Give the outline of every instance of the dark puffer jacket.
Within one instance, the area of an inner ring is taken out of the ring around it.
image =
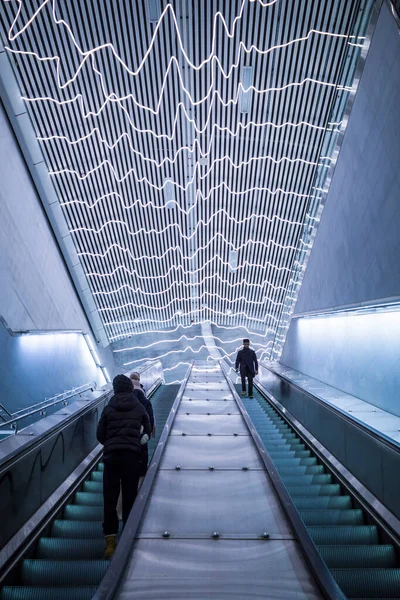
[[[146,410],[133,392],[132,385],[128,377],[121,375],[114,378],[113,385],[115,394],[103,411],[97,429],[97,438],[100,443],[104,445],[104,455],[115,450],[129,450],[135,453],[139,454],[142,448],[140,440],[143,434],[147,434],[150,438],[151,432],[150,421]],[[140,430],[143,425],[143,433]]]

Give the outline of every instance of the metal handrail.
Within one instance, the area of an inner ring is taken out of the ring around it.
[[[366,433],[383,444],[387,446],[398,454],[400,451],[400,443],[382,433],[366,423],[362,422],[353,415],[349,415],[342,409],[332,404],[329,400],[325,400],[302,387],[292,380],[276,371],[271,367],[262,362],[260,364],[265,368],[278,377],[292,386],[305,395],[314,400],[319,404],[332,412],[355,427]]]
[[[61,403],[68,404],[65,402],[69,399],[86,391],[96,389],[97,385],[95,381],[92,381],[57,395],[53,397],[32,405],[28,407],[15,412],[16,413],[10,413],[0,403],[0,407],[4,409],[12,417],[8,420],[0,423],[0,429],[7,426],[11,427],[12,433],[16,434],[18,431],[18,424],[21,420],[41,412],[41,416],[46,416],[46,410]]]

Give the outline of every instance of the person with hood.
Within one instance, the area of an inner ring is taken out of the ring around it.
[[[120,487],[122,491],[122,516],[125,525],[136,497],[141,466],[141,446],[149,441],[151,433],[150,421],[147,412],[133,391],[132,381],[124,375],[117,375],[113,381],[114,395],[103,411],[97,427],[97,439],[104,446],[103,455],[104,470],[103,475],[104,515],[103,530],[106,542],[104,558],[111,559],[115,551],[117,542],[118,520],[116,508]]]
[[[258,374],[258,363],[255,351],[250,348],[250,342],[247,338],[243,340],[243,348],[237,354],[235,366],[235,370],[237,373],[240,365],[240,371],[242,387],[242,396],[246,396],[246,376],[248,380],[248,386],[249,398],[253,398],[253,377]]]

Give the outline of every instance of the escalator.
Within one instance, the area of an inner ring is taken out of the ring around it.
[[[265,446],[317,548],[339,586],[348,598],[400,598],[400,577],[399,558],[393,545],[381,542],[380,532],[376,525],[372,524],[366,513],[342,487],[272,406],[256,389],[253,400],[246,397],[242,401],[253,423]],[[239,394],[242,386],[236,385]]]
[[[87,600],[92,598],[110,563],[103,559],[104,541],[102,530],[103,510],[102,475],[103,466],[100,462],[83,484],[82,489],[76,492],[71,503],[67,504],[59,518],[54,520],[47,536],[40,538],[33,556],[22,561],[12,585],[4,586],[1,590],[0,599],[5,600]],[[159,387],[151,397],[156,421],[156,437],[149,442],[149,459],[153,454],[180,386],[172,385]]]

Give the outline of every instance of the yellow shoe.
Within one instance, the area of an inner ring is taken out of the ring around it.
[[[109,560],[112,558],[116,548],[117,542],[117,536],[115,535],[109,535],[105,536],[106,545],[104,553],[104,559],[108,559]]]

